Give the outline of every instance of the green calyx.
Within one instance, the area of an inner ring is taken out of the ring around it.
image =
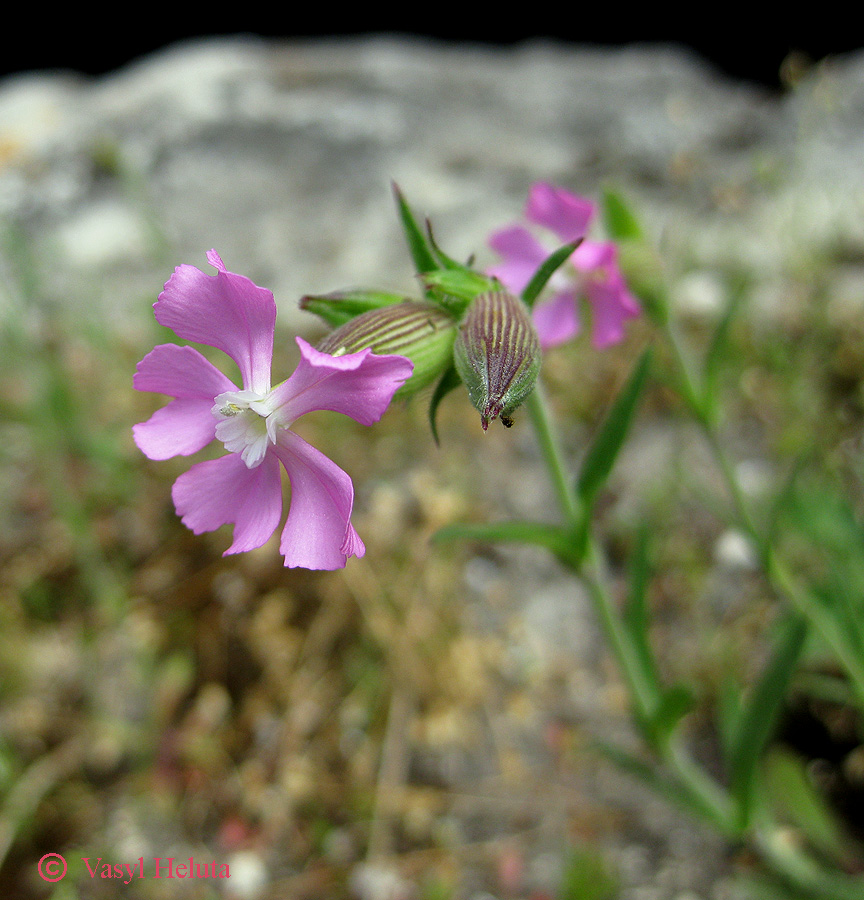
[[[489,423],[499,417],[505,426],[512,426],[512,413],[530,394],[536,383],[542,359],[539,340],[527,309],[523,302],[505,290],[482,293],[472,301],[459,325],[459,332],[454,345],[454,362],[459,375],[466,386],[471,402],[480,413],[482,426],[485,432]]]
[[[378,355],[399,355],[409,358],[414,365],[413,374],[397,392],[396,397],[409,396],[424,388],[441,375],[452,364],[453,346],[458,327],[456,319],[438,305],[421,301],[406,300],[370,310],[353,318],[326,336],[317,346],[318,351],[337,356],[358,352],[367,348]]]

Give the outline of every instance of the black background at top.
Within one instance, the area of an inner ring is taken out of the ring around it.
[[[282,38],[387,33],[410,34],[447,41],[469,41],[505,46],[534,38],[548,38],[572,44],[615,46],[636,43],[676,43],[692,49],[729,77],[780,89],[782,63],[792,51],[814,62],[864,46],[864,35],[832,13],[829,6],[810,8],[806,19],[797,22],[786,7],[769,17],[762,6],[737,7],[718,4],[691,4],[686,11],[665,11],[657,6],[626,10],[618,0],[593,0],[593,5],[547,6],[536,0],[477,14],[467,3],[454,13],[445,6],[421,6],[423,0],[411,0],[412,7],[391,7],[387,13],[376,13],[368,2],[343,9],[328,3],[284,6],[258,13],[254,3],[235,8],[206,7],[194,16],[185,12],[181,4],[163,13],[158,6],[113,7],[96,14],[79,5],[60,7],[61,11],[45,12],[41,5],[15,7],[23,16],[13,28],[6,27],[0,59],[0,76],[27,70],[68,69],[90,75],[102,75],[163,47],[188,38],[237,34]],[[830,22],[831,30],[819,30],[819,23]]]

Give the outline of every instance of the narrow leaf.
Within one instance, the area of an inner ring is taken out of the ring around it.
[[[629,594],[623,612],[623,621],[646,679],[659,688],[659,682],[656,666],[649,642],[649,622],[647,606],[647,589],[649,580],[648,535],[648,528],[643,524],[638,533],[636,546],[631,561],[631,574]]]
[[[436,420],[438,407],[445,396],[462,383],[460,378],[454,366],[452,364],[445,372],[437,384],[430,400],[428,415],[432,435],[436,445],[440,444]]]
[[[658,745],[665,744],[680,722],[694,707],[696,699],[692,691],[683,684],[675,684],[662,690],[659,703],[652,716],[650,724],[653,736]]]
[[[849,840],[827,802],[810,781],[804,762],[790,751],[778,749],[770,753],[766,768],[769,791],[775,803],[789,819],[803,831],[815,847],[841,865],[849,859]]]
[[[606,231],[612,240],[639,240],[643,238],[643,230],[635,212],[620,192],[609,189],[604,189],[601,200],[601,205],[603,221]]]
[[[521,294],[522,301],[531,309],[537,298],[554,273],[573,253],[584,239],[579,239],[563,246],[554,252],[543,262]]]
[[[738,726],[730,752],[730,778],[732,790],[738,801],[740,814],[745,817],[745,825],[753,804],[753,791],[757,767],[778,720],[790,682],[795,673],[798,660],[803,649],[807,633],[807,621],[797,613],[789,612],[780,621],[769,661],[740,712]]]
[[[427,272],[437,268],[437,264],[431,248],[423,232],[417,222],[399,187],[394,182],[393,189],[396,198],[402,224],[408,246],[417,273]]]
[[[649,347],[643,354],[615,401],[584,459],[577,484],[577,491],[586,509],[591,506],[596,495],[608,478],[616,458],[623,444],[636,411],[647,376],[651,358],[651,351]]]

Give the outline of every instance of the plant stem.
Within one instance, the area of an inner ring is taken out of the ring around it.
[[[544,460],[562,514],[568,526],[576,522],[579,512],[578,505],[571,485],[556,429],[553,425],[542,386],[539,381],[526,403]]]
[[[657,687],[645,670],[607,587],[608,578],[601,548],[589,534],[585,560],[577,549],[568,557],[562,557],[565,564],[580,576],[586,587],[606,638],[624,679],[632,702],[641,721],[648,721],[655,714],[660,698]],[[705,773],[674,739],[670,738],[659,750],[663,761],[672,772],[682,796],[686,794],[697,809],[727,836],[736,836],[729,797],[717,783]],[[575,493],[571,489],[556,431],[553,426],[544,395],[538,385],[528,402],[531,416],[549,476],[568,524],[576,521],[579,511]]]

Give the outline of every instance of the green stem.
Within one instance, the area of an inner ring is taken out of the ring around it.
[[[568,525],[575,523],[579,514],[579,508],[571,485],[557,433],[552,423],[547,402],[543,390],[542,385],[538,382],[533,392],[527,399],[526,403],[545,464],[563,516]]]
[[[641,720],[646,721],[654,714],[659,700],[656,686],[648,676],[606,585],[608,581],[602,553],[596,541],[589,535],[586,559],[576,549],[570,557],[563,557],[563,561],[581,577],[586,587],[606,638],[625,681],[632,702]],[[725,834],[735,836],[730,799],[722,788],[699,767],[677,742],[670,740],[660,750],[663,761],[673,773],[678,789],[689,797],[694,805]],[[538,385],[528,402],[532,420],[549,476],[568,524],[575,522],[579,514],[578,502],[571,488],[559,443],[544,396]]]

